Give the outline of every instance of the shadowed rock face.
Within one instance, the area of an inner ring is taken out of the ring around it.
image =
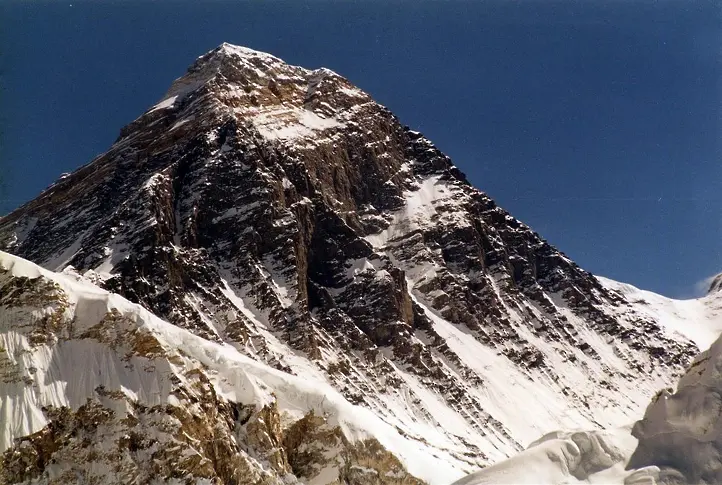
[[[708,291],[709,295],[710,294],[722,291],[722,273],[713,278],[711,282]]]
[[[463,174],[434,145],[335,72],[294,67],[270,55],[225,44],[198,59],[184,76],[175,81],[164,99],[126,127],[109,151],[52,185],[36,199],[0,220],[0,248],[54,270],[70,265],[86,277],[207,340],[229,343],[250,356],[286,372],[299,373],[293,358],[309,359],[351,401],[377,411],[396,399],[417,418],[441,425],[425,391],[462,419],[471,434],[447,433],[456,446],[450,453],[472,466],[512,453],[539,430],[507,422],[503,403],[490,401],[486,373],[495,373],[497,362],[513,369],[522,388],[540,386],[557,402],[576,424],[616,424],[634,415],[653,390],[674,380],[696,349],[684,340],[670,338],[655,321],[637,316],[622,295],[604,289],[598,281],[468,183]],[[489,355],[482,365],[457,345],[465,335]],[[599,401],[608,411],[594,410]]]

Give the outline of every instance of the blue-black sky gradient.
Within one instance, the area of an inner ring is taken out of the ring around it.
[[[341,2],[319,1],[102,2],[69,0],[48,3],[7,1],[0,5],[1,66],[0,215],[31,199],[63,173],[74,170],[108,148],[122,127],[160,99],[167,88],[198,56],[225,41],[273,53],[288,62],[311,68],[324,66],[339,72],[394,111],[407,124],[425,134],[454,160],[471,181],[589,271],[675,297],[689,297],[699,292],[698,282],[722,269],[722,147],[721,137],[722,3],[709,1],[627,1],[593,2],[513,1]]]

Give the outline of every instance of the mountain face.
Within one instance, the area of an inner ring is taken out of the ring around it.
[[[156,477],[224,483],[419,483],[445,483],[508,456],[553,429],[618,426],[636,420],[650,397],[676,380],[698,348],[664,318],[586,272],[471,184],[441,151],[344,78],[326,69],[308,70],[246,48],[225,44],[199,58],[171,87],[164,99],[127,126],[108,151],[45,190],[39,197],[0,220],[0,249],[63,275],[32,269],[15,274],[6,263],[2,300],[10,318],[3,317],[0,394],[16,403],[1,415],[10,422],[1,439],[5,481],[58,480],[57,470],[88,470],[100,477],[115,462],[104,452],[118,454],[141,483]],[[76,457],[84,449],[81,468],[58,468],[54,461]],[[88,304],[78,293],[103,294],[103,304]],[[83,291],[65,286],[69,278],[82,282]],[[120,474],[115,481],[127,484],[131,475]],[[189,459],[178,471],[169,464]]]
[[[605,285],[633,299],[640,310],[654,313],[676,326],[684,322],[680,328],[707,350],[697,356],[677,384],[675,389],[662,389],[651,399],[644,416],[633,425],[602,430],[577,430],[551,432],[532,443],[523,452],[460,479],[452,485],[521,485],[559,485],[573,483],[586,483],[610,485],[669,485],[722,483],[722,423],[720,419],[722,407],[722,338],[719,331],[722,324],[722,295],[712,293],[697,300],[675,301],[623,284],[600,278]]]

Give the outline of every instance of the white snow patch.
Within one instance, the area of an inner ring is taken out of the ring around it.
[[[330,129],[343,127],[343,123],[334,118],[324,118],[309,110],[297,108],[282,108],[258,112],[248,111],[243,114],[250,117],[252,123],[263,137],[270,140],[292,140],[298,138],[305,138],[314,136],[317,132]]]
[[[179,96],[175,95],[164,99],[158,103],[153,106],[148,112],[151,112],[172,107],[175,103]]]
[[[376,248],[382,248],[393,240],[419,228],[427,227],[435,223],[434,218],[441,215],[435,207],[455,194],[456,188],[441,180],[441,176],[432,176],[422,181],[418,189],[405,192],[404,197],[406,201],[405,207],[393,213],[393,218],[389,226],[377,234],[367,236],[364,238]],[[453,212],[446,213],[446,217],[454,218],[454,223],[462,226],[470,224],[463,216],[460,210],[458,215]]]
[[[37,217],[30,217],[21,220],[17,223],[14,229],[12,241],[8,244],[11,246],[17,246],[21,245],[37,224],[39,220]]]

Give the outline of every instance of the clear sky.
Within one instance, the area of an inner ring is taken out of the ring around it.
[[[404,123],[424,133],[454,160],[475,184],[589,271],[671,296],[692,297],[700,280],[722,270],[722,85],[722,3],[713,1],[480,1],[228,1],[103,2],[70,0],[46,2],[0,1],[1,70],[0,215],[37,195],[62,173],[79,167],[109,147],[123,126],[160,99],[174,78],[180,76],[196,57],[225,41],[273,53],[288,62],[311,68],[324,66],[339,72],[394,111]]]

